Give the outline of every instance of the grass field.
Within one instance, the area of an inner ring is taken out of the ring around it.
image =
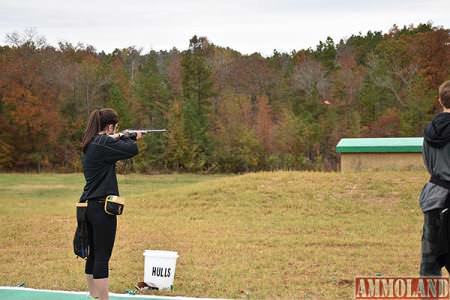
[[[420,190],[427,179],[426,172],[356,173],[352,174],[300,172],[267,172],[234,176],[164,175],[153,176],[135,175],[119,176],[119,187],[127,202],[125,213],[119,217],[118,233],[111,263],[111,291],[122,292],[143,279],[143,250],[148,249],[174,250],[179,252],[173,292],[162,293],[172,295],[260,299],[352,299],[354,275],[367,275],[416,276],[418,272],[422,217],[417,201]],[[72,252],[72,239],[75,228],[74,205],[78,199],[84,183],[82,174],[0,174],[0,285],[15,285],[24,281],[28,287],[71,290],[85,290],[82,260],[75,258]]]

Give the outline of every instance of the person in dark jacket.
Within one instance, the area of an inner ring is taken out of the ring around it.
[[[85,270],[90,297],[106,300],[108,299],[108,279],[109,275],[108,268],[109,260],[111,256],[115,238],[117,223],[116,215],[107,214],[104,210],[105,198],[109,195],[119,195],[115,164],[119,160],[129,159],[138,154],[139,150],[135,140],[116,133],[118,126],[118,115],[113,109],[105,108],[92,111],[89,117],[87,126],[82,141],[82,148],[83,152],[82,161],[84,175],[86,183],[79,202],[88,202],[86,215],[88,228],[90,252],[86,262]],[[135,139],[139,139],[143,136],[138,134]]]
[[[445,224],[441,224],[440,215],[441,211],[448,206],[447,199],[450,187],[450,80],[443,83],[439,88],[439,101],[444,111],[438,114],[426,127],[424,131],[423,156],[425,165],[431,177],[429,182],[425,184],[419,197],[419,201],[424,217],[421,251],[422,255],[420,267],[420,276],[441,276],[441,269],[445,263],[440,256],[442,253],[442,247],[440,247],[440,228]]]

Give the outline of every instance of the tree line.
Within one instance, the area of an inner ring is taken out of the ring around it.
[[[140,141],[140,154],[132,160],[120,163],[120,170],[143,172],[240,172],[281,169],[294,170],[334,170],[339,167],[335,146],[341,137],[372,137],[421,136],[423,127],[439,109],[437,101],[437,87],[450,77],[450,30],[428,23],[400,28],[394,25],[387,33],[376,31],[356,34],[337,42],[329,38],[310,49],[281,53],[275,50],[271,56],[265,57],[258,53],[244,55],[232,49],[215,45],[205,37],[192,37],[187,50],[151,51],[147,53],[133,47],[115,50],[111,53],[97,52],[93,46],[60,42],[57,47],[49,45],[35,31],[7,34],[7,45],[0,46],[0,169],[8,171],[52,170],[69,172],[81,170],[81,152],[80,143],[89,112],[96,108],[111,107],[119,113],[121,128],[168,128],[168,133],[151,135]]]

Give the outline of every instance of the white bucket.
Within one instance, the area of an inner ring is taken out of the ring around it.
[[[145,260],[144,271],[144,281],[147,285],[155,287],[159,289],[172,289],[174,278],[177,258],[179,257],[177,252],[173,251],[149,250],[145,250],[144,253]]]

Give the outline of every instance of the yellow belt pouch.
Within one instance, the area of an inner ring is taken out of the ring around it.
[[[121,215],[123,211],[124,207],[124,199],[118,196],[112,195],[110,195],[106,197],[104,209],[107,214],[114,215]]]

